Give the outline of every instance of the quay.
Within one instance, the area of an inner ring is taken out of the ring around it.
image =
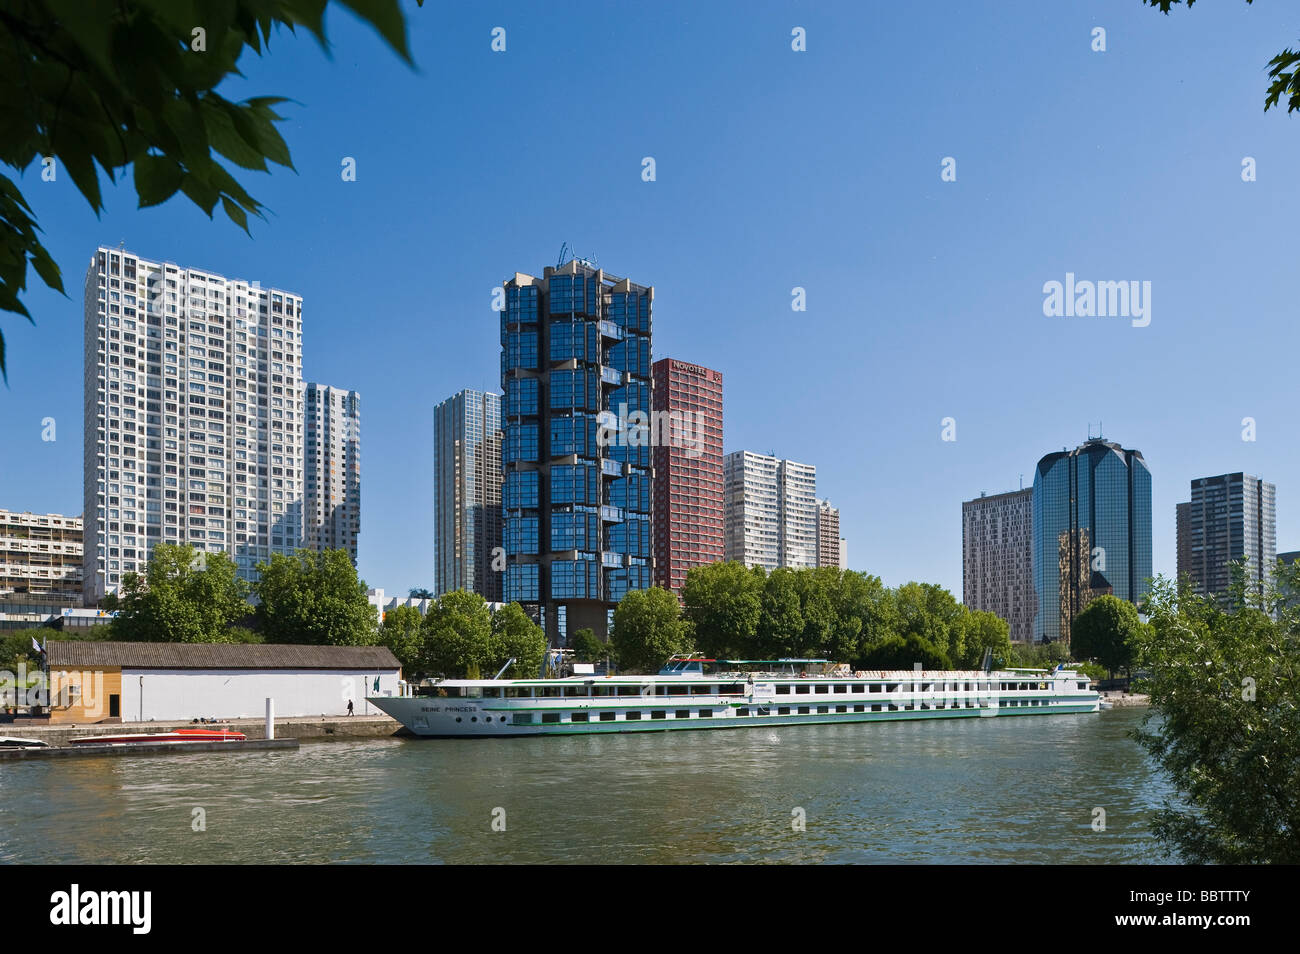
[[[252,751],[281,750],[297,750],[300,744],[297,739],[263,740],[236,742],[201,742],[134,744],[130,745],[89,745],[20,749],[0,749],[0,760],[30,760],[89,757],[187,754],[197,752],[227,752],[234,753]]]
[[[386,715],[370,715],[311,717],[276,717],[273,742],[292,741],[295,748],[299,741],[326,741],[389,737],[402,729],[401,724]],[[78,725],[65,723],[43,725],[20,718],[12,722],[0,722],[0,735],[29,738],[47,742],[52,748],[45,750],[8,750],[0,755],[11,755],[17,752],[61,751],[71,739],[99,735],[150,734],[200,726],[189,721],[101,722]],[[264,718],[244,718],[219,721],[209,725],[229,727],[245,734],[248,741],[244,743],[211,743],[218,746],[239,746],[246,748],[253,742],[266,743]],[[186,743],[182,746],[188,750],[202,750],[208,743]],[[175,749],[177,744],[159,743],[162,748]],[[143,751],[145,745],[132,750]]]

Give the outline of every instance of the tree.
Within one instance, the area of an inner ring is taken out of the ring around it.
[[[424,618],[415,607],[400,605],[384,613],[379,630],[378,642],[392,651],[408,678],[416,673],[423,648],[422,626]]]
[[[594,663],[603,659],[611,654],[611,647],[599,639],[590,628],[581,628],[575,632],[569,641],[570,646],[574,651],[575,662]]]
[[[411,588],[408,592],[408,597],[418,599],[433,599],[435,598],[432,592],[426,588]]]
[[[257,96],[235,104],[215,91],[229,77],[242,75],[237,64],[246,49],[262,56],[275,29],[305,27],[327,51],[323,20],[328,0],[240,0],[73,2],[66,0],[14,0],[0,6],[0,160],[19,173],[36,163],[58,175],[65,172],[96,213],[102,212],[99,168],[115,183],[118,172],[131,165],[140,208],[162,203],[180,191],[211,218],[218,202],[229,219],[247,231],[249,214],[264,217],[264,209],[214,156],[244,169],[266,171],[268,162],[292,169],[289,149],[276,128],[279,97]],[[62,273],[38,238],[39,229],[29,204],[13,180],[0,174],[0,310],[32,317],[19,298],[26,287],[28,263],[47,286],[63,293]],[[370,23],[403,60],[410,64],[405,21],[398,0],[343,0],[342,4]],[[5,372],[4,339],[0,333],[0,376]]]
[[[124,575],[121,591],[104,598],[104,608],[118,612],[110,625],[111,638],[118,640],[161,642],[234,642],[227,632],[228,626],[247,615],[248,584],[238,576],[235,564],[226,553],[199,553],[191,546],[160,543],[154,547],[144,574],[131,572]]]
[[[1095,660],[1107,669],[1113,678],[1115,671],[1130,666],[1141,626],[1135,605],[1107,593],[1091,601],[1075,618],[1072,624],[1070,650],[1074,658]]]
[[[1138,685],[1150,695],[1154,713],[1134,735],[1169,776],[1181,796],[1179,805],[1167,803],[1156,814],[1153,826],[1157,839],[1178,850],[1190,864],[1300,864],[1300,683],[1300,618],[1273,595],[1267,608],[1248,605],[1243,586],[1231,611],[1158,577],[1145,604],[1152,624],[1137,634],[1137,661],[1148,674]],[[1278,570],[1278,584],[1300,584],[1300,566]]]
[[[1009,624],[994,613],[980,610],[967,610],[961,617],[963,654],[955,660],[958,668],[971,669],[979,667],[982,663],[985,651],[991,649],[995,667],[1012,665],[1013,650],[1009,636]]]
[[[950,670],[954,667],[948,656],[928,641],[910,633],[907,637],[892,636],[888,637],[869,649],[854,665],[858,669],[895,670],[912,670],[918,661],[924,670]]]
[[[739,562],[729,561],[690,568],[682,593],[685,604],[685,616],[692,624],[699,649],[710,655],[722,658],[734,656],[742,657],[756,654],[757,635],[761,613],[762,571],[753,572]]]
[[[895,600],[898,616],[898,634],[904,636],[913,635],[930,644],[950,658],[962,658],[964,654],[963,640],[964,636],[962,617],[966,610],[949,591],[936,584],[910,582],[896,589]]]
[[[482,669],[491,664],[496,654],[493,639],[492,613],[481,595],[459,589],[445,594],[427,611],[422,628],[423,649],[418,667],[422,673],[450,678],[481,678]]]
[[[797,655],[796,648],[801,641],[805,623],[802,615],[800,597],[795,578],[795,571],[787,568],[777,568],[765,577],[760,599],[761,613],[758,628],[758,638],[757,655],[763,658],[793,657]]]
[[[316,551],[301,549],[292,557],[277,553],[272,555],[269,563],[258,563],[260,579],[252,588],[259,601],[256,614],[259,629],[270,643],[303,643],[323,645],[371,645],[377,638],[376,614],[367,597],[366,585],[358,576],[347,551],[343,549]]]
[[[543,629],[532,620],[518,603],[513,602],[495,610],[491,618],[492,675],[503,668],[511,657],[515,660],[503,674],[502,678],[528,679],[538,677],[547,648],[547,642]]]
[[[897,631],[897,615],[892,592],[884,586],[880,578],[853,571],[845,571],[838,574],[838,580],[832,590],[832,598],[836,619],[828,655],[836,661],[853,660],[858,658],[866,651]]]
[[[670,591],[657,587],[644,590],[634,590],[627,593],[615,609],[613,634],[610,638],[621,667],[629,671],[657,671],[668,657],[675,653],[688,651],[681,613],[676,596]]]
[[[1279,104],[1281,97],[1286,96],[1288,105],[1287,113],[1300,109],[1300,70],[1295,69],[1300,63],[1300,52],[1294,51],[1288,47],[1271,59],[1267,65],[1271,82],[1265,97],[1265,112]],[[1178,5],[1183,0],[1141,0],[1144,4],[1158,9],[1168,16],[1172,6]],[[1195,0],[1185,0],[1189,11],[1194,4]],[[1246,0],[1246,4],[1251,4],[1253,0]]]

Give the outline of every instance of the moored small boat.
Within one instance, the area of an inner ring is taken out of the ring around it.
[[[70,739],[70,745],[118,745],[207,742],[238,742],[246,740],[246,736],[242,733],[227,729],[209,729],[183,728],[171,732],[92,736]]]
[[[41,740],[17,737],[0,736],[0,748],[44,748],[49,747],[49,743]]]

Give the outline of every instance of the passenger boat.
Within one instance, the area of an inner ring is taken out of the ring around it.
[[[227,729],[211,729],[183,728],[171,732],[92,736],[70,739],[70,745],[128,745],[170,743],[217,742],[237,742],[246,740],[246,736],[242,733]]]
[[[1043,715],[1098,712],[1099,693],[1089,689],[1089,678],[1058,666],[1058,670],[856,671],[823,659],[719,660],[692,654],[674,655],[656,676],[581,676],[531,680],[438,680],[415,686],[404,683],[401,696],[372,696],[368,700],[418,736],[469,737],[608,733],[902,720]]]

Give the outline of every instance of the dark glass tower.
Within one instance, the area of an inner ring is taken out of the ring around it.
[[[1072,450],[1050,454],[1041,459],[1036,468],[1033,489],[1033,570],[1037,604],[1034,632],[1036,640],[1069,641],[1072,619],[1097,595],[1111,594],[1136,604],[1148,591],[1152,568],[1151,475],[1141,453],[1097,437]]]
[[[503,541],[506,557],[503,599],[522,603],[536,614],[553,645],[565,645],[569,635],[585,627],[604,637],[610,612],[627,591],[651,587],[651,453],[648,417],[651,407],[651,316],[653,289],[611,276],[585,262],[574,260],[556,268],[546,268],[541,278],[519,273],[506,282],[501,322],[503,407]]]

